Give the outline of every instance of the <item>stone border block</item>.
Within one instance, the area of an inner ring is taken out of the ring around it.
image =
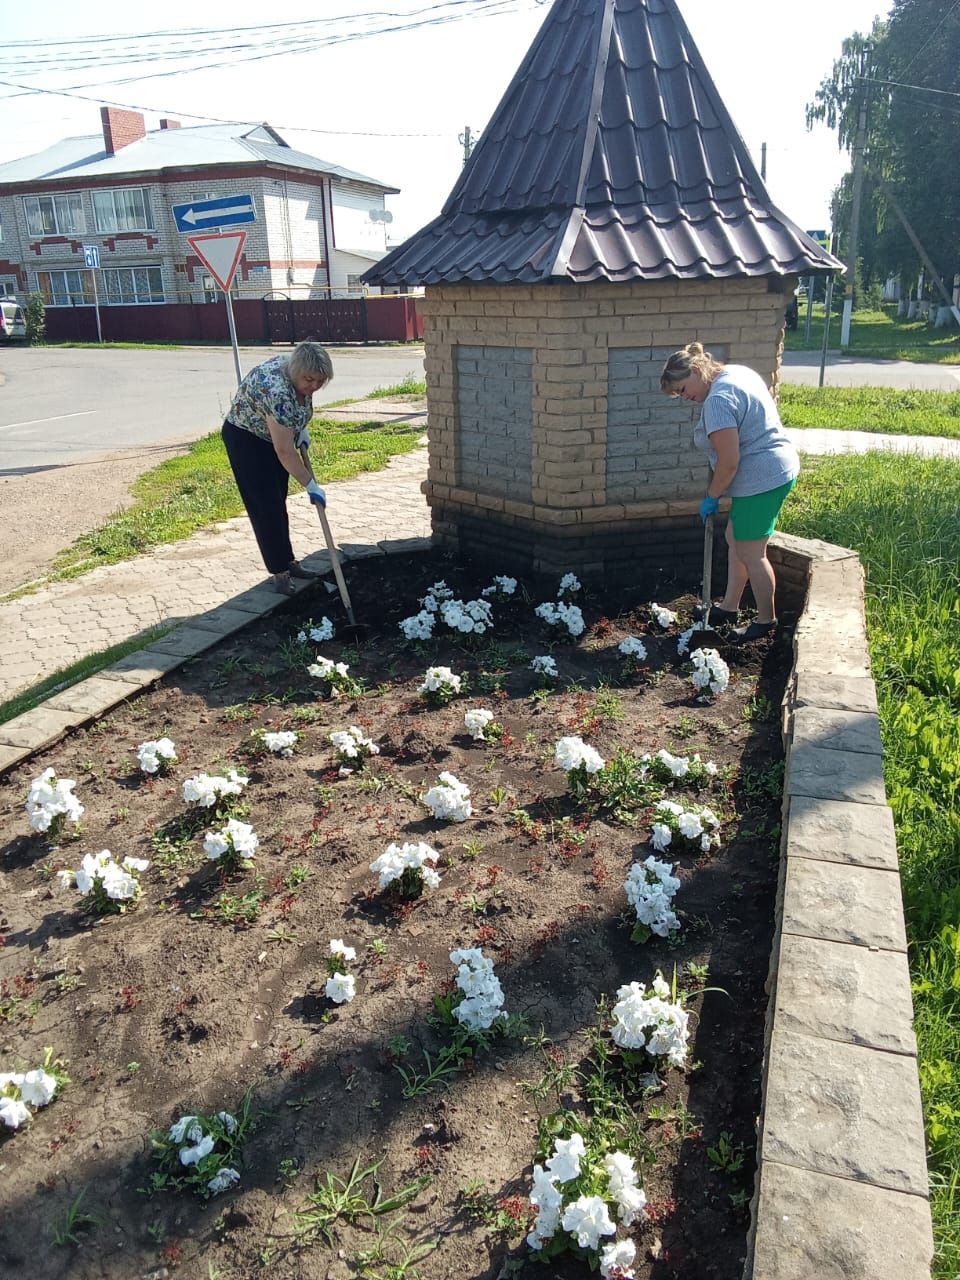
[[[785,776],[784,791],[787,797],[802,795],[831,800],[850,801],[866,804],[883,805],[887,802],[880,756],[833,750],[801,742],[794,744],[788,756]]]
[[[243,610],[231,608],[227,606],[218,607],[191,619],[191,626],[199,629],[211,631],[222,637],[233,633],[248,625],[251,620],[251,615]]]
[[[910,974],[905,954],[784,933],[781,938],[777,969],[777,997],[774,1029],[800,1033],[910,1056],[916,1054],[916,1039],[913,1032]]]
[[[196,626],[180,626],[159,640],[152,643],[148,650],[141,651],[147,654],[156,653],[176,655],[180,660],[196,656],[219,643],[222,637],[221,633]]]
[[[795,746],[804,745],[823,749],[880,756],[882,752],[878,715],[874,713],[807,705],[795,709],[791,719],[791,735]]]
[[[887,805],[868,805],[798,795],[790,798],[785,833],[785,850],[788,861],[798,858],[837,862],[898,872],[899,864],[892,810]]]
[[[67,731],[78,726],[88,717],[61,710],[47,709],[46,703],[0,725],[0,746],[5,746],[21,748],[24,755],[40,750],[60,738]]]
[[[133,695],[138,690],[119,681],[92,676],[61,692],[44,703],[45,707],[72,713],[85,718],[94,718],[104,713]]]
[[[183,657],[173,653],[156,651],[151,647],[132,652],[97,674],[102,678],[119,680],[128,684],[134,681],[141,688],[155,682],[182,663]]]
[[[753,1275],[764,1280],[879,1280],[883,1277],[894,1277],[898,1280],[928,1280],[933,1252],[933,1237],[926,1203],[917,1197],[770,1161],[765,1162],[760,1179],[758,1216],[762,1224],[757,1233]]]
[[[919,1086],[915,1064],[912,1058],[833,1041],[826,1052],[824,1041],[816,1037],[775,1030],[770,1047],[760,1161],[773,1161],[926,1198],[928,1187]]]
[[[829,675],[824,673],[807,670],[797,674],[792,695],[792,702],[795,707],[810,706],[874,713],[878,710],[875,684],[870,676]]]
[[[786,932],[862,946],[901,952],[907,951],[899,876],[891,872],[830,861],[790,857],[787,862],[782,909],[782,930]]]

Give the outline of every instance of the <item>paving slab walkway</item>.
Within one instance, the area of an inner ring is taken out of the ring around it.
[[[70,581],[54,583],[19,599],[0,604],[0,703],[81,659],[128,640],[159,625],[174,625],[218,606],[229,606],[231,599],[266,580],[247,517],[241,516],[123,563],[96,569]],[[423,447],[392,459],[385,469],[327,485],[330,525],[346,556],[368,554],[370,547],[430,536],[430,515],[420,487],[427,473],[427,449]],[[862,452],[873,449],[960,458],[960,440],[835,431],[799,430],[789,432],[801,452],[823,454]],[[308,565],[327,568],[319,522],[306,496],[300,493],[289,500],[293,549]],[[370,419],[426,425],[426,415],[417,404],[359,401],[326,414],[345,420]],[[282,601],[267,591],[256,594],[263,613]]]

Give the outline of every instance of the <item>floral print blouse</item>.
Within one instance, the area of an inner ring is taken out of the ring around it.
[[[309,442],[308,427],[313,415],[312,397],[308,396],[302,404],[286,372],[288,357],[281,355],[270,359],[252,369],[242,380],[235,394],[227,417],[235,426],[267,440],[271,440],[266,418],[272,416],[280,426],[288,428],[294,433],[294,443],[297,448]]]

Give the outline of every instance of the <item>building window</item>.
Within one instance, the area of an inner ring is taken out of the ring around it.
[[[15,284],[8,282],[0,282],[0,297],[9,298],[15,298],[17,290]]]
[[[81,197],[78,192],[44,196],[23,196],[24,211],[29,233],[33,236],[47,236],[83,233],[86,229]]]
[[[136,304],[159,304],[165,301],[160,265],[148,267],[131,267],[109,268],[101,270],[98,282],[102,301],[109,305]]]
[[[223,300],[223,291],[212,275],[204,274],[201,281],[204,293],[204,303],[213,303]],[[239,270],[234,276],[231,283],[230,294],[232,298],[239,298],[240,289]]]
[[[348,273],[346,279],[347,288],[352,292],[366,292],[362,283],[362,273]]]
[[[153,229],[154,224],[149,190],[142,188],[122,188],[92,193],[96,230],[101,233],[110,233]]]
[[[64,271],[37,271],[38,288],[43,295],[47,306],[56,306],[87,305],[93,303],[92,285],[90,281],[90,271],[66,270]]]
[[[106,268],[99,271],[97,281],[99,302],[103,305],[130,305],[163,303],[165,299],[163,289],[161,268],[157,266]],[[92,305],[94,301],[92,272],[88,270],[65,270],[61,271],[41,271],[37,273],[38,286],[48,306]]]

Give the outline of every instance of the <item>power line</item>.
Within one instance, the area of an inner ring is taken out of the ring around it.
[[[884,80],[865,77],[863,83],[900,88],[910,90],[917,90],[927,93],[931,93],[960,99],[960,92],[942,90],[927,86],[906,83],[890,80]]]
[[[933,30],[927,39],[913,55],[901,70],[900,74],[905,74],[917,59],[926,49],[933,40],[945,23],[960,6],[960,0],[954,0],[953,4]]]

